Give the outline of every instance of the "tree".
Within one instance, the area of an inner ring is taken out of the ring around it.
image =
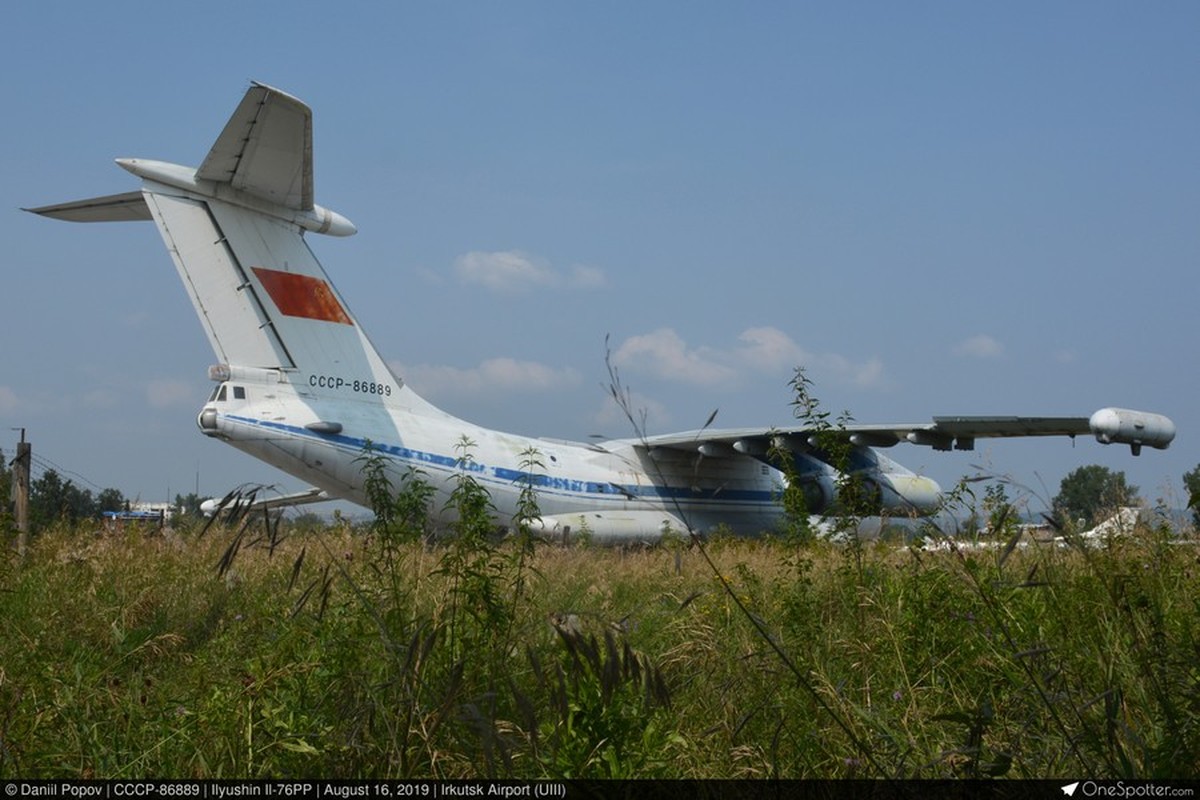
[[[98,512],[117,511],[121,511],[125,509],[127,503],[126,499],[120,491],[114,488],[106,488],[99,493],[96,502]]]
[[[1183,479],[1184,487],[1188,494],[1188,506],[1192,511],[1193,525],[1200,529],[1200,465],[1197,465],[1194,469],[1184,474]]]
[[[80,488],[71,480],[65,480],[52,468],[30,484],[30,522],[35,529],[41,529],[59,521],[74,525],[83,520],[98,518],[103,511],[120,511],[126,507],[127,500],[119,490],[112,488],[102,489],[97,497],[89,490]]]
[[[176,514],[192,518],[199,519],[203,518],[203,513],[201,507],[203,500],[200,496],[193,492],[186,495],[177,494],[173,504]]]
[[[69,479],[64,482],[55,470],[47,470],[41,477],[31,482],[30,489],[30,514],[31,526],[41,529],[60,520],[73,524],[81,520],[97,516],[98,508],[96,501],[89,490],[82,490]]]
[[[986,489],[982,506],[987,519],[987,532],[994,536],[1007,538],[1013,534],[1020,520],[1017,510],[1008,497],[1005,485],[1001,482],[996,482],[989,485]]]
[[[12,471],[1,449],[0,451],[0,532],[9,530],[11,517],[14,512],[13,508],[14,498],[12,492]]]
[[[1072,523],[1082,519],[1086,525],[1094,525],[1103,520],[1106,513],[1119,507],[1133,504],[1138,498],[1138,487],[1127,484],[1124,472],[1114,472],[1100,465],[1088,465],[1077,469],[1065,477],[1060,484],[1060,490],[1053,502],[1054,511],[1061,521]]]

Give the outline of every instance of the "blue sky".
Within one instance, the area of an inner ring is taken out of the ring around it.
[[[1181,474],[1199,463],[1195,313],[1200,236],[1200,10],[1196,3],[366,3],[44,3],[10,7],[0,36],[3,280],[0,446],[10,458],[21,426],[39,455],[86,488],[112,487],[149,501],[193,490],[216,495],[243,481],[301,484],[199,434],[194,417],[210,389],[205,368],[215,360],[152,224],[81,226],[39,219],[16,209],[136,188],[112,159],[129,155],[198,165],[252,78],[290,91],[314,107],[316,201],[351,218],[361,232],[346,241],[310,236],[311,245],[376,345],[418,392],[452,412],[495,428],[566,438],[630,434],[606,399],[605,338],[653,433],[698,427],[718,408],[717,426],[786,425],[792,367],[803,363],[825,407],[865,422],[920,422],[935,414],[1087,415],[1104,404],[1146,408],[1172,415],[1181,432],[1171,449],[1138,457],[1085,440],[983,442],[973,454],[900,446],[888,454],[948,486],[980,464],[1052,496],[1069,470],[1093,462],[1124,471],[1145,497],[1179,500]]]

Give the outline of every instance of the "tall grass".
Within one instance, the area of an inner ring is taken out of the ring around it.
[[[418,469],[398,475],[369,444],[360,460],[375,519],[367,528],[289,529],[275,517],[250,515],[219,525],[146,537],[62,526],[37,537],[23,561],[8,548],[0,565],[0,776],[189,777],[331,776],[352,777],[1194,777],[1200,763],[1200,600],[1197,549],[1156,524],[1096,547],[1022,542],[1001,486],[988,487],[982,509],[998,539],[990,549],[967,549],[930,526],[925,535],[948,546],[938,550],[859,540],[853,523],[863,486],[843,467],[841,545],[814,538],[801,490],[784,494],[788,534],[772,540],[715,539],[634,551],[549,546],[531,537],[528,524],[539,516],[532,476],[523,489],[511,536],[498,536],[489,495],[473,477],[472,442],[458,444],[460,472],[447,504],[453,535],[437,542],[428,523],[434,494]],[[836,467],[849,458],[841,417],[831,422],[799,370],[793,383],[796,416],[821,438]],[[951,495],[960,512],[980,516],[970,484]],[[611,393],[640,431],[614,368]],[[525,475],[543,470],[536,449],[522,454]]]
[[[433,544],[408,527],[266,532],[261,524],[151,536],[59,528],[35,538],[23,563],[6,550],[0,568],[0,776],[265,776],[1072,777],[1196,777],[1200,760],[1200,563],[1195,549],[1153,525],[1097,548],[1046,546],[934,551],[864,542],[855,554],[825,542],[711,540],[703,557],[697,549],[607,550],[536,545],[524,537],[495,538],[479,488],[463,483],[453,502],[460,504],[458,538]]]

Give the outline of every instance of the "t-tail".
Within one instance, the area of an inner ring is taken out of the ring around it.
[[[341,423],[327,418],[329,404],[349,397],[377,407],[447,417],[407,388],[377,353],[306,243],[304,232],[343,236],[354,235],[356,227],[342,215],[314,204],[312,114],[307,104],[279,90],[257,83],[251,86],[198,169],[143,159],[118,159],[117,164],[144,180],[140,191],[30,209],[37,214],[72,221],[155,221],[219,361],[209,372],[213,379],[289,384],[314,407],[313,430],[336,431]]]

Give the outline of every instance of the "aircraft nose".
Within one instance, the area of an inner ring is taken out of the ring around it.
[[[218,429],[217,418],[218,420],[217,409],[210,407],[205,407],[200,413],[197,419],[197,423],[202,432],[208,435],[215,435]]]

